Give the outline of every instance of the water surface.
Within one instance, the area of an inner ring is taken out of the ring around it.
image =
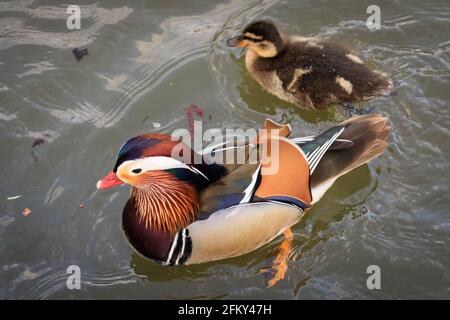
[[[66,6],[57,1],[0,1],[0,132],[1,136],[0,233],[0,299],[32,298],[91,298],[288,299],[357,298],[450,298],[450,237],[448,153],[449,146],[450,8],[448,1],[378,1],[382,14],[382,30],[370,31],[366,28],[366,8],[373,2],[352,0],[344,1],[182,1],[170,3],[162,1],[81,1],[82,30],[66,29]],[[277,121],[291,121],[295,135],[313,135],[349,116],[340,106],[321,112],[303,111],[264,92],[245,72],[241,51],[226,48],[225,40],[240,31],[248,22],[261,18],[274,19],[284,30],[306,36],[316,36],[348,44],[373,65],[390,74],[396,81],[395,95],[376,99],[358,108],[369,108],[388,117],[392,124],[391,144],[383,156],[343,177],[293,230],[295,237],[287,277],[273,288],[265,289],[265,279],[258,271],[271,263],[281,239],[245,256],[218,262],[186,267],[163,267],[139,257],[127,244],[121,230],[121,211],[129,192],[127,186],[100,192],[95,189],[96,180],[112,168],[117,150],[124,140],[139,133],[157,131],[168,132],[188,126],[185,108],[193,102],[205,111],[203,119],[207,128],[259,127],[267,114]],[[82,290],[67,290],[65,269],[71,264],[79,265],[82,272]],[[368,290],[366,268],[373,264],[380,265],[382,273],[382,290]],[[88,47],[90,55],[77,63],[70,51],[76,47]],[[32,209],[27,218],[21,214],[24,208]]]

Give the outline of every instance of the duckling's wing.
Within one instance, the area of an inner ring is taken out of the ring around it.
[[[291,42],[289,49],[284,53],[284,57],[277,59],[275,68],[285,90],[296,97],[304,105],[319,108],[338,102],[358,100],[380,95],[392,88],[392,81],[382,74],[372,70],[357,56],[346,48],[334,43],[311,40]]]

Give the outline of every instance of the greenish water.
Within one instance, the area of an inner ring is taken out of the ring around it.
[[[82,29],[70,31],[66,27],[66,6],[57,1],[0,1],[0,132],[1,136],[0,233],[0,299],[132,298],[312,299],[333,298],[450,298],[450,276],[449,155],[450,4],[446,1],[379,1],[383,29],[370,32],[366,27],[366,9],[372,1],[181,1],[177,2],[151,1],[81,1]],[[393,126],[390,146],[383,156],[343,177],[293,230],[295,238],[286,278],[268,290],[259,269],[269,265],[276,254],[280,239],[250,254],[229,260],[186,267],[163,267],[139,257],[127,244],[121,230],[121,211],[130,191],[125,187],[100,192],[95,189],[96,180],[111,169],[117,150],[124,140],[139,133],[155,131],[169,132],[188,125],[185,109],[192,102],[203,108],[206,128],[259,127],[268,113],[275,120],[291,121],[296,136],[314,134],[347,117],[349,113],[338,107],[321,112],[302,111],[267,94],[246,74],[240,52],[226,47],[224,40],[240,31],[246,23],[258,18],[272,18],[285,30],[306,36],[317,36],[348,44],[374,65],[391,75],[396,81],[395,96],[376,98],[367,105],[389,118]],[[68,290],[66,268],[73,263],[81,267],[81,290]],[[381,267],[381,290],[368,290],[366,268],[374,264]],[[88,47],[90,55],[77,63],[70,51],[76,47]],[[27,218],[21,214],[24,208],[32,209]]]

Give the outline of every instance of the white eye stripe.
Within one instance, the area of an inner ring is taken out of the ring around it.
[[[199,174],[209,180],[202,172],[194,167],[191,167],[184,163],[180,161],[170,157],[158,156],[151,156],[153,157],[148,157],[140,159],[125,161],[119,166],[118,171],[123,166],[130,166],[132,170],[138,169],[142,169],[142,171],[157,170],[165,170],[181,168],[182,169],[187,169],[197,174]]]
[[[175,159],[170,157],[158,156],[148,157],[140,159],[126,161],[121,164],[119,168],[123,166],[129,166],[132,162],[132,168],[135,169],[139,168],[144,171],[153,170],[163,170],[179,168],[183,168],[190,169],[187,165]]]

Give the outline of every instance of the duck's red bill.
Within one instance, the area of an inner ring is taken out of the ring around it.
[[[124,184],[124,182],[120,180],[114,172],[111,172],[103,178],[98,181],[96,185],[97,189],[105,189],[109,188],[122,184]]]

